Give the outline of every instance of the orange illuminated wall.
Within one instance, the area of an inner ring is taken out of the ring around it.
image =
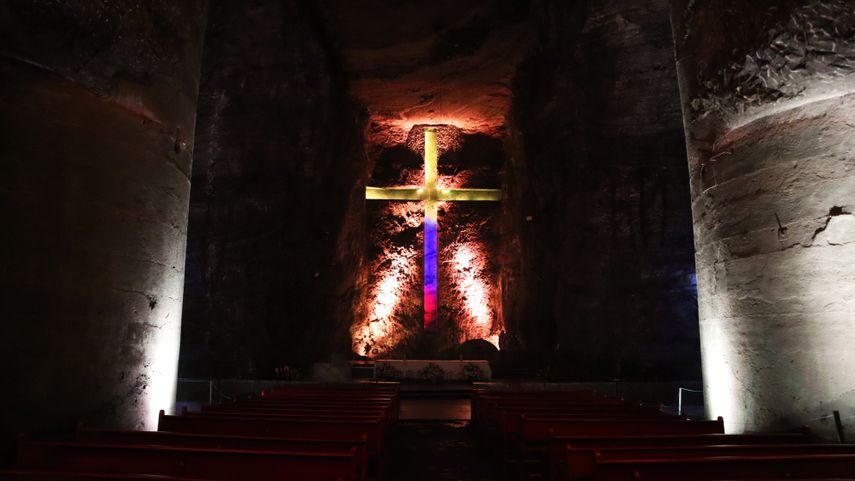
[[[498,242],[497,216],[501,207],[496,203],[438,201],[438,308],[435,328],[430,329],[433,340],[429,349],[425,350],[423,325],[425,302],[422,290],[424,285],[424,206],[422,201],[368,202],[366,207],[369,244],[360,277],[360,288],[355,307],[355,323],[351,326],[352,348],[357,354],[371,357],[448,356],[461,342],[481,338],[499,347],[499,338],[504,329],[501,321],[498,291],[498,267],[495,254]],[[485,136],[467,135],[452,127],[441,126],[436,128],[439,159],[437,185],[439,189],[500,187],[501,142]],[[424,187],[424,126],[414,126],[405,143],[384,150],[378,155],[370,184],[382,187]]]

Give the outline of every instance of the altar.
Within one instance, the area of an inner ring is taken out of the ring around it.
[[[374,378],[379,380],[429,382],[483,382],[491,380],[491,370],[489,362],[485,360],[376,360],[374,366]]]

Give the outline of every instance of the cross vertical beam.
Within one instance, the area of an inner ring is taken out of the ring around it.
[[[423,326],[426,331],[431,331],[436,322],[438,307],[438,219],[437,198],[438,156],[436,140],[436,130],[428,127],[425,131],[425,153],[424,176],[425,181],[424,228],[424,313]]]

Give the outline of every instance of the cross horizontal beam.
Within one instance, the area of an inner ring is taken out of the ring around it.
[[[366,187],[366,200],[389,200],[412,201],[427,200],[431,198],[430,194],[430,190],[422,188],[394,187],[390,188]],[[441,201],[501,201],[501,189],[493,189],[458,188],[456,189],[436,189],[435,194],[435,199]]]
[[[370,187],[366,187],[366,200],[424,200],[425,198],[423,188],[418,188],[394,187],[390,188]]]
[[[500,201],[502,196],[500,189],[457,188],[459,189],[438,189],[438,200],[443,201]]]

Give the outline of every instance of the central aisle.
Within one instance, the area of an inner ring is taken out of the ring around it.
[[[488,481],[510,479],[501,472],[501,462],[491,462],[489,455],[478,448],[473,431],[469,424],[470,414],[470,399],[458,397],[417,397],[401,399],[400,418],[393,436],[388,443],[389,448],[386,457],[384,479],[392,481]]]
[[[490,481],[504,479],[499,471],[501,464],[497,462],[491,463],[486,453],[480,451],[476,445],[473,432],[468,421],[403,420],[398,423],[394,437],[389,440],[389,446],[385,479],[393,481]]]

